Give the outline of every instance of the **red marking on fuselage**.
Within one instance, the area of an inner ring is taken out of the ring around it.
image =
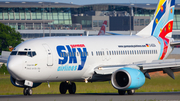
[[[83,44],[74,44],[69,46],[71,46],[71,48],[84,47],[86,46]]]

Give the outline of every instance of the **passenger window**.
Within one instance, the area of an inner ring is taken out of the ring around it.
[[[100,51],[100,55],[102,56],[102,51]]]
[[[114,51],[114,55],[116,55],[116,51]]]

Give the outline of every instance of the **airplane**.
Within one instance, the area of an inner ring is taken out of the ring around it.
[[[135,35],[111,35],[107,36],[101,34],[97,36],[83,36],[49,37],[39,38],[25,41],[14,48],[9,57],[7,63],[9,72],[11,76],[10,78],[11,82],[14,86],[24,88],[23,93],[25,95],[32,95],[32,89],[38,86],[44,82],[61,82],[59,86],[59,90],[61,94],[66,94],[67,90],[71,94],[76,94],[76,84],[73,82],[92,82],[107,81],[111,81],[112,86],[117,90],[119,95],[123,95],[127,93],[129,95],[133,95],[136,89],[138,89],[143,86],[145,82],[145,78],[151,78],[149,74],[151,72],[162,71],[167,74],[174,79],[174,72],[180,71],[180,61],[176,60],[168,60],[166,59],[176,45],[180,45],[180,42],[174,40],[172,37],[173,20],[175,5],[175,0],[159,0],[154,16],[153,20],[143,29]]]
[[[104,21],[102,26],[98,34],[99,35],[105,35],[106,31],[107,21]]]

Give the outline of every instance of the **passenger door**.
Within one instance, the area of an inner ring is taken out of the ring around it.
[[[47,66],[53,66],[53,58],[52,53],[48,45],[46,44],[42,44],[46,51],[47,59]]]

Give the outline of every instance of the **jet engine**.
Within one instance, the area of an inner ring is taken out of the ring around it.
[[[114,88],[118,89],[119,90],[124,90],[137,89],[141,87],[145,82],[145,77],[144,75],[140,70],[126,67],[119,69],[112,74],[111,78],[111,82]]]
[[[11,76],[10,79],[11,82],[14,86],[23,88],[27,87],[24,85],[25,80],[19,81],[14,78]],[[40,85],[42,83],[33,83],[33,86],[30,88],[34,88]]]

